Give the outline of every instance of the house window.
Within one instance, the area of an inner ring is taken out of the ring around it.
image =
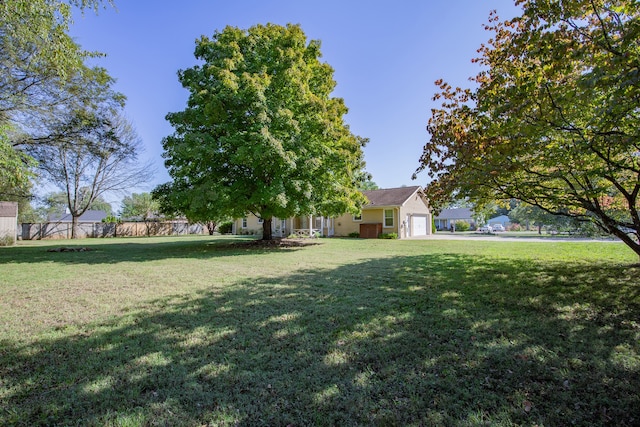
[[[258,218],[258,224],[262,224],[263,222],[263,218]]]
[[[242,227],[243,229],[248,227],[247,222],[247,218],[245,217],[246,218],[242,218]]]
[[[394,214],[393,209],[385,209],[384,212],[384,227],[393,227],[394,225]]]
[[[362,221],[362,215],[361,211],[358,215],[354,215],[353,217],[353,221],[356,222]]]

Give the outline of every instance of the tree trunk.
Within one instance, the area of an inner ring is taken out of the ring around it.
[[[269,240],[273,240],[272,229],[272,218],[264,218],[263,221],[263,235],[262,240],[269,241]]]
[[[215,231],[217,225],[216,222],[212,221],[209,221],[205,223],[208,230],[209,235],[213,235]]]
[[[623,231],[616,228],[610,229],[610,233],[617,237],[627,246],[637,254],[639,258],[639,266],[640,264],[640,233],[636,232],[634,233],[635,237],[632,237]],[[638,239],[638,241],[635,240]]]
[[[76,216],[72,214],[72,220],[71,235],[71,239],[76,239],[77,237],[78,220],[78,216]]]

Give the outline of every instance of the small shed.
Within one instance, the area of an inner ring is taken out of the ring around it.
[[[17,234],[18,224],[17,226],[18,216],[18,202],[0,202],[0,244],[14,244]]]

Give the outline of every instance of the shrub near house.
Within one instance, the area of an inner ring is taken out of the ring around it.
[[[469,223],[468,222],[459,220],[455,222],[455,230],[458,231],[462,232],[469,231],[471,227]]]

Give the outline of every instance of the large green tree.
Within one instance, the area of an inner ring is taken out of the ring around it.
[[[616,236],[640,256],[640,219],[639,215],[640,161],[640,2],[628,0],[607,1],[601,0],[518,0],[523,15],[504,22],[492,13],[487,29],[494,35],[479,51],[480,55],[476,60],[482,67],[472,88],[454,88],[442,81],[436,82],[440,89],[435,98],[443,100],[441,108],[434,109],[427,128],[431,136],[425,147],[418,172],[426,168],[432,180],[425,189],[434,206],[454,192],[479,204],[490,200],[516,198],[550,213],[593,223],[606,232]]]
[[[271,219],[314,213],[328,215],[357,210],[364,200],[358,189],[364,165],[362,148],[367,141],[351,133],[343,118],[347,109],[342,99],[330,96],[336,84],[333,78],[333,69],[321,60],[319,41],[308,41],[299,25],[256,25],[246,30],[228,27],[211,38],[203,37],[196,42],[195,57],[203,63],[179,72],[180,83],[191,92],[185,111],[167,114],[167,118],[176,131],[163,140],[166,164],[173,181],[156,189],[156,196],[171,203],[189,217],[206,218],[239,217],[252,213],[263,219],[263,240],[271,239]]]

